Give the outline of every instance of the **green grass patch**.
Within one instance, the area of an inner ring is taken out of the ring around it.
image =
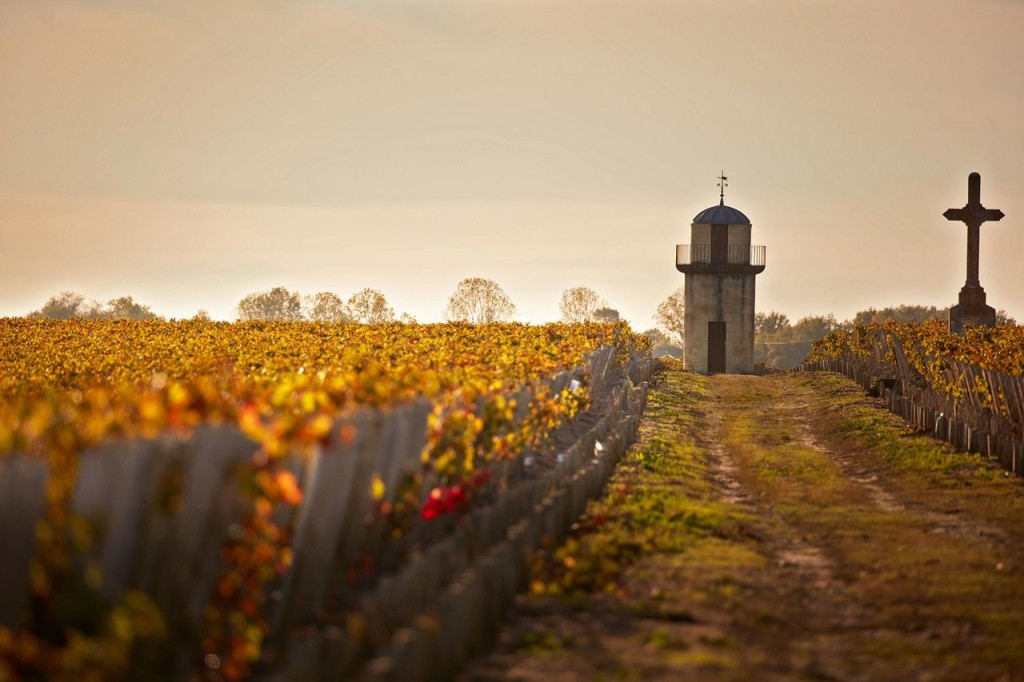
[[[518,646],[519,650],[532,653],[540,653],[544,652],[551,653],[563,652],[574,647],[575,641],[571,635],[561,635],[549,632],[542,632],[528,631],[521,636]]]
[[[561,546],[544,548],[535,555],[532,565],[531,593],[569,595],[581,593],[616,592],[623,570],[644,556],[683,552],[706,537],[729,537],[741,534],[744,516],[731,506],[715,500],[715,491],[707,476],[707,455],[694,438],[703,417],[702,404],[707,394],[706,378],[695,374],[675,371],[664,373],[661,383],[652,390],[637,444],[633,446],[615,472],[604,498],[590,503],[572,535]]]

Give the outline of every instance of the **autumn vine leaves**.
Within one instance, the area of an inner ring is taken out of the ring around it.
[[[488,463],[540,447],[554,429],[587,405],[586,383],[554,392],[546,381],[560,371],[580,366],[588,353],[607,343],[641,349],[649,344],[622,324],[545,325],[448,323],[439,325],[252,322],[2,319],[0,323],[0,453],[23,452],[47,460],[49,471],[46,514],[40,528],[32,571],[32,603],[44,606],[68,574],[74,556],[85,550],[89,540],[75,533],[70,507],[80,454],[111,440],[171,433],[186,435],[201,424],[224,424],[239,429],[259,446],[245,474],[248,514],[222,554],[228,568],[216,584],[206,616],[201,645],[208,674],[237,680],[257,657],[268,626],[263,602],[266,586],[290,566],[290,534],[273,510],[302,503],[303,492],[295,475],[282,463],[288,455],[357,436],[343,418],[364,407],[390,409],[424,396],[432,402],[422,459],[424,476],[404,482],[404,499],[418,501],[415,513],[427,520],[461,511],[486,479]],[[0,670],[60,677],[87,672],[100,663],[81,658],[89,646],[122,652],[106,661],[115,668],[141,634],[160,635],[160,616],[143,596],[132,593],[125,603],[109,606],[87,635],[43,608],[28,612],[21,632],[0,632]],[[381,479],[374,477],[372,496],[378,503],[385,496]],[[416,489],[425,480],[433,481],[429,490]]]
[[[911,368],[938,393],[954,400],[963,398],[967,378],[948,371],[949,360],[1012,376],[1024,375],[1024,327],[1014,324],[1002,324],[995,327],[969,326],[963,335],[949,333],[947,324],[942,320],[933,319],[918,323],[904,323],[890,322],[854,325],[851,329],[833,331],[815,343],[808,358],[809,362],[848,357],[867,359],[875,357],[875,344],[888,341],[886,346],[891,355],[894,341],[898,341]],[[986,389],[980,386],[983,404]],[[896,362],[894,357],[888,357],[890,363]]]

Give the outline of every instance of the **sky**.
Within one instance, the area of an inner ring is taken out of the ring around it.
[[[280,285],[307,295],[329,290],[345,298],[366,286],[382,291],[394,308],[424,322],[437,321],[460,279],[479,276],[497,281],[517,306],[520,322],[557,320],[560,295],[571,286],[590,286],[639,331],[654,326],[655,307],[684,282],[674,264],[675,244],[688,242],[692,216],[719,201],[718,174],[729,176],[725,201],[751,218],[753,243],[767,246],[767,269],[757,279],[757,309],[801,316],[832,313],[842,321],[862,309],[903,304],[950,306],[965,279],[966,228],[941,217],[944,210],[966,204],[968,172],[982,173],[982,203],[1007,215],[981,228],[981,280],[991,305],[1024,321],[1024,0],[190,0],[4,0],[0,5],[0,316],[25,315],[65,289],[101,301],[128,294],[165,317],[190,317],[202,308],[216,319],[234,319],[241,297]]]

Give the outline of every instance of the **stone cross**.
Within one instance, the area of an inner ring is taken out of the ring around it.
[[[981,181],[980,174],[976,172],[971,172],[968,179],[968,203],[961,209],[949,209],[942,214],[947,220],[964,222],[968,229],[967,258],[967,278],[959,296],[959,304],[950,309],[949,328],[951,333],[962,333],[965,324],[983,324],[989,326],[995,326],[995,310],[986,304],[985,292],[980,284],[979,275],[980,225],[988,221],[997,221],[1004,217],[1002,211],[995,209],[986,209],[980,202]]]

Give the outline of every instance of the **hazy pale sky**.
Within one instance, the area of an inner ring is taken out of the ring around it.
[[[639,330],[651,327],[655,306],[684,281],[674,266],[675,244],[688,242],[691,217],[719,201],[715,178],[722,169],[730,179],[725,201],[751,218],[754,243],[767,245],[767,270],[758,277],[758,309],[800,316],[833,312],[842,320],[864,308],[909,303],[942,306],[954,303],[965,278],[965,227],[942,218],[942,211],[965,204],[969,171],[982,173],[982,203],[1007,215],[981,229],[981,280],[990,304],[1024,320],[1024,2],[1017,0],[290,0],[4,0],[0,5],[0,315],[23,315],[64,289],[100,300],[128,294],[167,317],[189,317],[202,307],[216,318],[231,319],[244,294],[281,285],[308,294],[329,290],[345,297],[366,286],[382,290],[397,311],[435,322],[460,279],[474,275],[496,280],[517,304],[522,322],[554,321],[563,289],[591,286]]]

